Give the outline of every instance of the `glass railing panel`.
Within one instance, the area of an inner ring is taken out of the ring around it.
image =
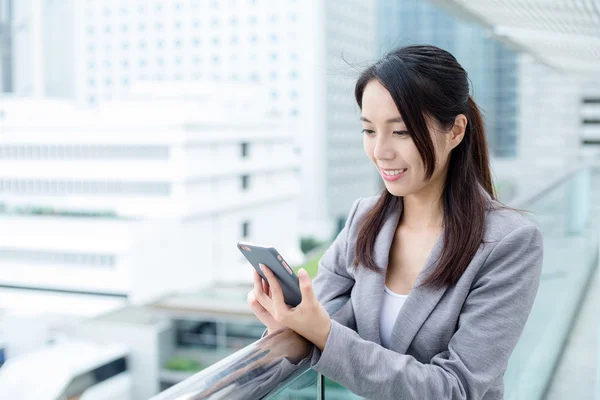
[[[512,400],[542,398],[557,363],[593,271],[598,258],[598,227],[595,222],[597,218],[590,210],[593,193],[591,189],[591,173],[597,173],[588,167],[577,171],[538,198],[526,204],[510,204],[516,207],[532,211],[531,218],[539,225],[544,237],[544,264],[539,288],[533,308],[523,333],[510,360],[505,376],[505,398]]]
[[[321,399],[318,395],[321,391],[322,399],[333,400],[358,400],[363,398],[353,393],[342,385],[309,369],[300,378],[293,382],[274,397],[268,397],[268,399],[287,400],[310,400]]]
[[[319,398],[318,394],[319,388],[317,377],[317,372],[311,369],[307,369],[297,376],[290,379],[278,390],[277,390],[270,395],[265,399],[282,400],[314,400]]]
[[[544,264],[538,293],[529,320],[510,360],[505,376],[506,399],[514,400],[527,399],[540,399],[544,392],[555,367],[592,273],[598,260],[598,234],[599,208],[592,207],[592,201],[600,201],[600,192],[593,194],[591,188],[591,178],[598,176],[599,172],[588,167],[569,174],[532,196],[507,203],[514,207],[531,211],[528,216],[538,224],[544,236]],[[263,398],[270,399],[361,399],[341,385],[317,374],[308,368],[305,357],[297,368],[291,364],[307,354],[311,345],[294,335],[287,334],[275,339],[266,337],[158,396],[152,400],[179,400]],[[259,359],[275,352],[277,363],[285,362],[286,366],[269,364],[267,369],[261,367],[266,364]],[[266,391],[260,387],[264,378],[271,380]],[[347,299],[342,300],[332,308],[339,309]],[[256,368],[245,368],[248,362]],[[286,371],[277,375],[282,368]],[[296,348],[291,354],[288,350]],[[244,371],[238,367],[243,364]]]

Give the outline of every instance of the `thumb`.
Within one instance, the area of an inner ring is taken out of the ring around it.
[[[307,296],[312,297],[314,296],[313,292],[312,283],[307,271],[303,268],[299,268],[301,269],[298,271],[298,275],[300,286],[300,288],[303,299]]]

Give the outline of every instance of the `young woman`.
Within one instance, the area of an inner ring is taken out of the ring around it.
[[[354,202],[345,226],[320,261],[318,274],[312,283],[305,270],[299,272],[303,301],[293,309],[284,304],[281,290],[273,274],[265,267],[269,288],[255,272],[255,284],[248,301],[259,318],[271,332],[286,326],[315,344],[310,359],[311,367],[363,397],[378,399],[503,399],[503,376],[509,359],[529,315],[538,288],[542,265],[542,237],[537,227],[521,214],[497,202],[492,182],[483,122],[478,107],[469,95],[467,73],[450,53],[433,46],[409,46],[394,50],[363,72],[356,84],[355,95],[362,114],[364,149],[386,183],[382,195],[358,199]],[[340,311],[330,316],[322,305],[349,294],[350,298]]]

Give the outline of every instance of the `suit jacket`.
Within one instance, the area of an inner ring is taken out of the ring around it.
[[[443,233],[435,245],[397,317],[389,349],[382,346],[380,341],[379,320],[390,248],[402,210],[402,205],[387,216],[375,242],[374,260],[383,273],[379,274],[360,266],[356,270],[351,267],[360,220],[375,205],[378,196],[355,200],[345,226],[320,261],[318,273],[312,284],[317,297],[323,305],[349,295],[349,299],[339,311],[332,315],[332,327],[323,352],[314,347],[310,357],[310,364],[313,369],[341,384],[360,396],[375,399],[502,399],[504,391],[503,376],[510,356],[524,327],[534,301],[542,269],[543,245],[541,232],[529,219],[512,210],[491,209],[487,214],[484,241],[456,285],[437,290],[427,287],[417,287],[435,266],[435,261],[443,247]],[[486,195],[491,207],[499,204]]]

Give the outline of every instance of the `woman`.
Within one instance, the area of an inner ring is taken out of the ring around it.
[[[478,107],[469,95],[467,74],[451,54],[434,46],[407,46],[391,52],[362,73],[356,84],[355,95],[362,114],[365,153],[375,165],[385,183],[382,195],[355,200],[344,228],[320,261],[318,273],[312,284],[305,270],[299,271],[303,302],[293,309],[283,302],[281,290],[273,274],[266,268],[269,288],[255,272],[255,285],[248,302],[270,332],[285,327],[292,329],[316,345],[309,360],[313,369],[345,386],[360,396],[377,399],[503,399],[503,376],[510,356],[524,327],[538,288],[542,265],[542,237],[537,227],[521,214],[498,203],[493,188],[483,122]],[[350,299],[340,311],[329,317],[322,305],[349,294]]]

